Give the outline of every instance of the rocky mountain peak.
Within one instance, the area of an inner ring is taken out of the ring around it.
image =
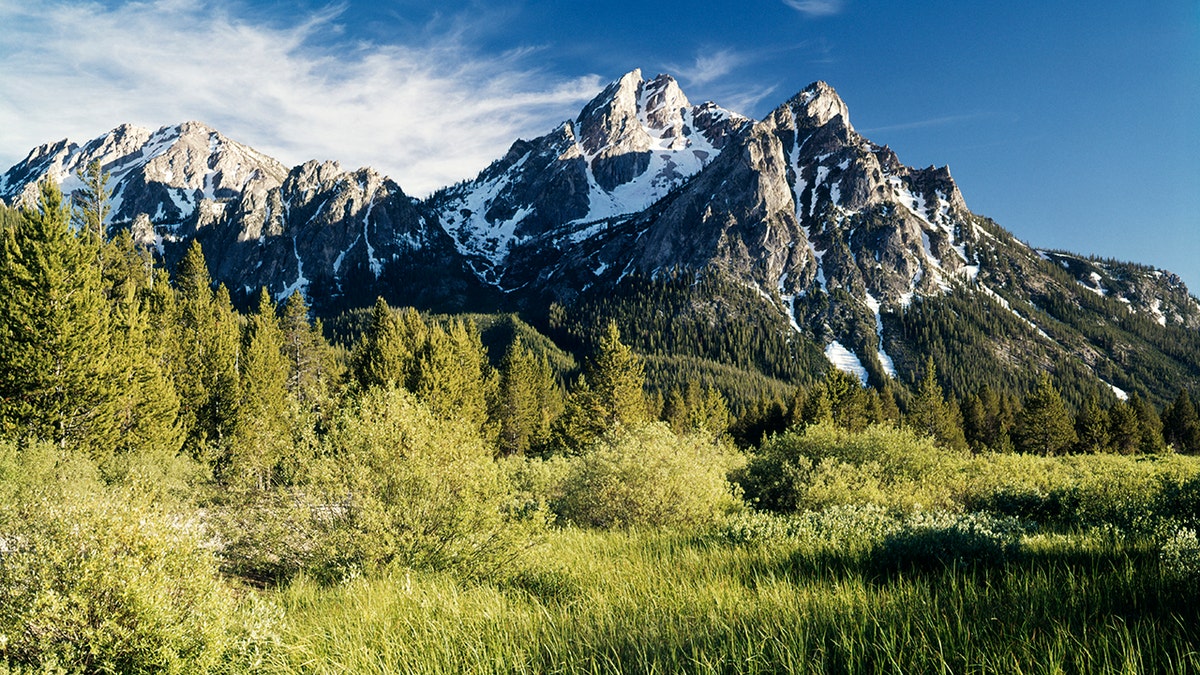
[[[840,116],[842,124],[849,129],[853,129],[850,123],[848,107],[832,87],[823,81],[816,81],[806,87],[786,104],[796,113],[798,121],[805,126],[817,127],[826,125]]]
[[[644,83],[640,104],[647,127],[660,131],[663,137],[680,138],[686,136],[684,115],[692,106],[673,77],[666,74],[660,74],[655,79]]]
[[[644,151],[649,148],[650,138],[643,128],[639,115],[639,99],[644,84],[640,70],[633,70],[608,86],[596,97],[584,107],[577,119],[576,124],[582,150],[589,156],[605,158],[631,151]]]

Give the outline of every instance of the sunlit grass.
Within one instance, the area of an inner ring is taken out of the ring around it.
[[[1091,533],[1026,538],[1020,556],[1004,564],[912,570],[880,568],[865,551],[798,551],[795,543],[732,545],[686,534],[662,532],[604,533],[570,530],[559,532],[503,579],[489,584],[465,583],[446,575],[402,571],[325,588],[301,579],[278,594],[287,619],[279,650],[268,665],[273,672],[342,673],[640,673],[917,672],[921,673],[1194,672],[1200,668],[1196,598],[1183,597],[1158,573],[1149,542],[1119,540]]]

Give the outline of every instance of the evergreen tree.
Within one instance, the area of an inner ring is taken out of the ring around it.
[[[958,412],[957,406],[948,402],[936,378],[936,368],[933,361],[930,357],[926,362],[924,376],[918,387],[917,394],[904,418],[904,424],[918,433],[933,438],[939,445],[955,449],[965,449],[967,446]]]
[[[605,414],[602,422],[609,428],[617,424],[629,425],[647,420],[647,411],[644,399],[644,365],[641,359],[635,355],[630,347],[622,343],[620,333],[615,322],[609,322],[604,335],[600,339],[596,356],[588,365],[586,371],[592,389],[600,399],[601,407]]]
[[[240,485],[263,491],[277,481],[279,467],[290,448],[288,389],[288,361],[284,353],[284,335],[269,293],[263,287],[258,298],[256,307],[246,326],[239,377],[240,396],[236,408],[238,418],[232,432],[228,464],[219,478],[227,483]]]
[[[1130,406],[1134,411],[1138,421],[1139,432],[1138,451],[1143,453],[1150,454],[1161,452],[1165,450],[1166,446],[1163,436],[1162,420],[1159,414],[1154,408],[1150,401],[1139,394],[1135,393],[1129,399]]]
[[[185,448],[192,456],[215,465],[227,460],[229,437],[237,422],[237,405],[240,398],[238,372],[241,332],[238,316],[233,309],[227,288],[221,286],[215,294],[200,244],[194,242],[176,268],[176,277],[178,316],[178,351],[175,357],[176,383],[181,405],[181,420],[186,433]]]
[[[1075,427],[1078,440],[1077,449],[1081,452],[1095,453],[1108,451],[1110,447],[1110,419],[1107,411],[1101,407],[1098,398],[1093,396],[1088,398],[1076,418]]]
[[[118,432],[116,452],[139,452],[155,457],[173,457],[180,449],[184,439],[179,420],[180,403],[171,375],[168,353],[172,338],[164,335],[160,324],[155,323],[153,314],[159,298],[153,291],[152,282],[140,271],[136,274],[120,274],[109,289],[112,327],[112,355],[109,362],[117,376],[117,412]],[[106,258],[114,264],[106,265],[105,270],[140,269],[140,254],[132,248],[123,248],[128,239],[126,232],[114,239]],[[166,319],[166,325],[174,328],[173,317]],[[162,310],[171,315],[173,306]],[[161,287],[169,292],[169,286],[164,282]],[[123,249],[124,255],[115,255]]]
[[[1108,409],[1109,423],[1109,435],[1111,448],[1121,454],[1133,454],[1139,451],[1141,436],[1141,430],[1136,411],[1131,407],[1127,401],[1118,401]]]
[[[1191,454],[1200,453],[1200,418],[1187,390],[1182,388],[1174,402],[1164,409],[1162,416],[1164,440],[1174,448],[1176,452]]]
[[[351,367],[354,378],[360,389],[365,389],[375,386],[389,386],[413,389],[413,378],[418,352],[427,340],[428,327],[417,312],[411,308],[399,313],[393,311],[381,297],[376,300],[366,330],[355,347]]]
[[[610,322],[600,340],[596,354],[585,366],[585,373],[581,376],[570,394],[563,414],[559,419],[555,431],[556,445],[569,452],[578,452],[593,442],[605,432],[619,425],[629,426],[649,419],[644,397],[644,364],[622,341],[615,322]]]
[[[426,337],[417,354],[410,388],[435,416],[442,419],[456,419],[466,423],[476,430],[485,430],[489,420],[489,410],[495,397],[497,380],[487,359],[487,354],[475,325],[455,320],[446,328],[436,324],[426,331]]]
[[[291,397],[305,410],[312,410],[328,398],[333,381],[336,379],[336,363],[332,350],[322,334],[320,322],[310,323],[308,306],[302,293],[296,290],[286,301],[281,322],[287,366],[287,388]]]
[[[696,380],[690,381],[686,398],[688,413],[686,430],[703,433],[713,437],[718,437],[724,435],[733,421],[725,399],[715,387],[709,386],[702,389]]]
[[[74,207],[73,222],[86,238],[92,238],[100,244],[108,240],[105,223],[111,208],[109,202],[110,192],[106,186],[112,175],[103,170],[99,161],[94,160],[77,172],[76,176],[83,185],[82,189],[76,192],[73,199]]]
[[[879,422],[884,423],[899,424],[902,417],[901,412],[896,400],[896,396],[889,383],[885,382],[878,393],[879,407]]]
[[[1059,393],[1046,373],[1042,373],[1036,386],[1024,399],[1021,411],[1018,413],[1014,430],[1014,438],[1017,448],[1023,452],[1044,455],[1057,455],[1068,449],[1077,441],[1072,418]]]
[[[551,425],[562,406],[561,395],[549,362],[544,355],[538,359],[518,336],[509,348],[501,365],[496,410],[496,416],[499,428],[499,452],[503,455],[524,454],[539,448],[548,442]]]
[[[687,401],[683,394],[677,387],[673,387],[668,393],[664,401],[661,417],[675,433],[683,433],[689,423],[689,413]]]
[[[33,436],[64,446],[75,445],[101,457],[112,451],[115,432],[115,382],[109,363],[109,325],[94,248],[83,243],[71,232],[69,211],[57,186],[51,180],[41,183],[39,207],[25,211],[4,231],[0,249],[0,333],[0,432],[7,436]]]

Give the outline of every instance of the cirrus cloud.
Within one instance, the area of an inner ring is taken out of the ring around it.
[[[266,25],[238,15],[236,6],[217,0],[153,0],[112,5],[0,0],[0,24],[7,27],[0,45],[0,170],[18,161],[32,146],[66,137],[83,142],[127,121],[151,128],[196,119],[291,165],[310,159],[336,159],[349,166],[370,165],[394,177],[405,190],[418,195],[471,176],[503,152],[514,139],[547,132],[603,87],[599,76],[567,77],[553,75],[535,65],[536,47],[485,56],[475,53],[464,41],[461,28],[429,31],[418,44],[378,44],[341,40],[337,7],[299,18],[286,25]]]
[[[840,13],[843,8],[844,0],[784,0],[785,4],[806,15],[812,17],[828,16]]]

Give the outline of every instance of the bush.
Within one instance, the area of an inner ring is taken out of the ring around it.
[[[96,483],[94,466],[88,471],[86,459],[53,448],[37,447],[19,452],[24,471],[13,471],[11,460],[18,456],[10,445],[0,449],[0,482],[5,490],[0,508],[0,660],[19,669],[136,673],[151,672],[203,672],[215,670],[237,655],[237,603],[219,578],[215,559],[204,546],[199,526],[150,505],[140,496],[111,494]]]
[[[829,506],[853,504],[860,505],[871,504],[902,510],[920,508],[958,508],[956,500],[960,473],[967,460],[966,455],[935,446],[931,440],[917,436],[908,430],[877,425],[857,434],[824,423],[772,437],[757,451],[738,478],[749,501],[758,507],[781,513],[822,509]]]
[[[319,563],[315,573],[326,578],[340,578],[365,568],[393,565],[454,570],[470,575],[487,575],[503,565],[528,543],[536,524],[513,518],[514,496],[503,469],[493,460],[492,450],[469,424],[435,418],[412,394],[400,389],[372,388],[338,417],[327,441],[328,458],[318,470],[322,509],[309,509],[306,516],[320,535],[313,556]]]
[[[736,453],[701,436],[677,436],[661,423],[635,427],[618,427],[587,448],[581,455],[564,460],[568,465],[559,488],[550,496],[553,509],[560,518],[576,524],[604,528],[642,526],[694,525],[713,522],[718,515],[735,507],[738,501],[726,476],[736,460]]]
[[[1192,592],[1200,591],[1200,542],[1194,529],[1181,527],[1170,534],[1160,547],[1160,557],[1164,574],[1178,582]]]

